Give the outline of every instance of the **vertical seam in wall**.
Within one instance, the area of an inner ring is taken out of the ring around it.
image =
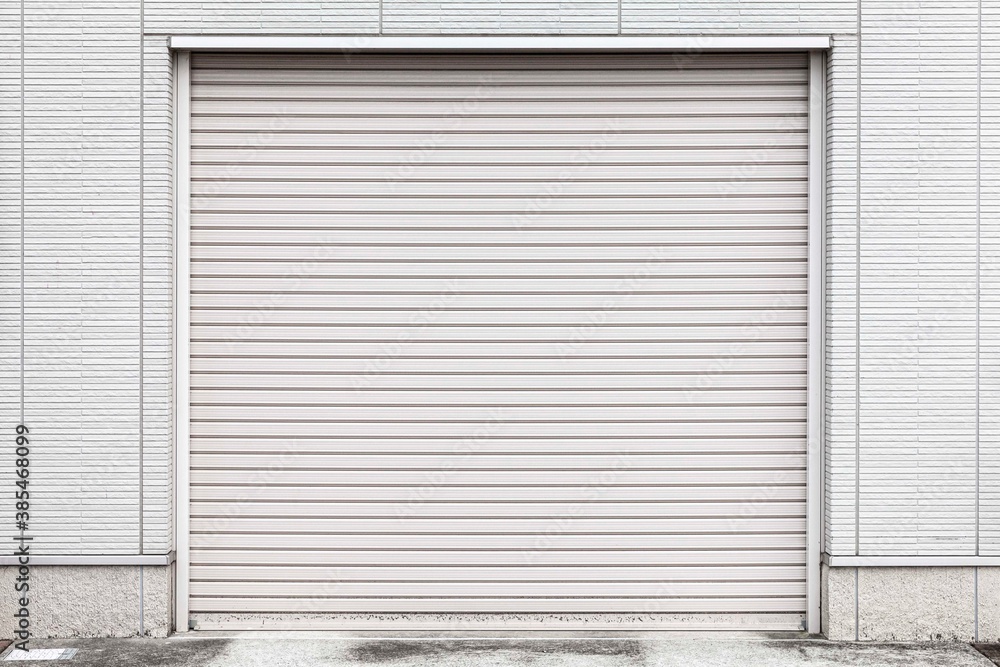
[[[981,428],[980,410],[981,406],[980,387],[980,372],[981,350],[980,336],[981,318],[980,310],[981,296],[981,176],[982,100],[982,0],[978,1],[977,49],[977,142],[976,205],[976,338],[975,347],[975,445],[976,467],[975,498],[975,555],[980,556],[980,476],[981,450],[980,446]]]
[[[979,640],[979,584],[979,567],[977,566],[973,568],[974,570],[974,627],[973,638],[977,643]]]
[[[858,0],[857,7],[856,116],[856,131],[857,135],[856,152],[856,240],[855,313],[856,323],[855,416],[855,554],[860,556],[860,460],[861,456],[860,437],[860,412],[861,402],[860,395],[861,385],[860,378],[861,334],[860,330],[861,314],[861,158],[862,154],[861,145],[862,141],[861,128],[862,111],[861,107],[862,45],[862,0]]]
[[[383,35],[383,0],[379,0],[378,7],[378,22],[377,31],[379,35]]]
[[[618,19],[617,34],[620,35],[622,34],[622,0],[618,0]]]
[[[144,573],[143,566],[139,564],[139,635],[140,637],[144,636]]]
[[[20,138],[20,372],[20,423],[24,425],[25,419],[25,210],[25,87],[25,0],[21,0],[20,7]]]
[[[140,0],[139,45],[139,137],[138,145],[139,153],[139,212],[138,223],[139,229],[138,252],[139,265],[138,269],[139,291],[139,330],[138,417],[138,465],[139,469],[138,490],[138,554],[144,554],[144,370],[144,179],[144,146],[145,124],[144,107],[145,103],[144,94],[145,65],[144,54],[144,0]]]
[[[855,641],[859,641],[860,637],[859,628],[859,567],[855,566],[854,579],[854,594],[855,592],[854,608]]]

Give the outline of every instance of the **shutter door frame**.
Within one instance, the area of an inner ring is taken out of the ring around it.
[[[704,50],[749,52],[791,50],[808,52],[808,135],[807,235],[808,239],[807,358],[806,538],[806,631],[820,633],[820,568],[823,534],[823,480],[825,332],[825,268],[826,54],[830,38],[817,36],[808,43],[788,37],[741,38],[719,42]],[[174,254],[175,360],[174,394],[175,432],[174,482],[175,504],[174,516],[176,561],[174,608],[176,632],[189,630],[190,550],[190,257],[191,55],[193,50],[248,49],[245,38],[231,38],[224,44],[211,42],[219,37],[171,38],[174,70],[173,102],[174,114],[174,206],[175,240]],[[616,47],[603,38],[576,38],[573,49],[593,53],[678,50],[677,43],[659,49],[629,38],[617,38]],[[282,37],[250,48],[257,50],[315,50],[321,47]],[[449,54],[469,49],[459,37],[433,37],[433,50]],[[362,52],[395,51],[399,48],[384,48],[385,38],[372,38],[356,50]]]

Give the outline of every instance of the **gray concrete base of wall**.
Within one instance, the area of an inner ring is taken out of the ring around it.
[[[56,637],[122,637],[137,636],[166,637],[172,629],[173,585],[173,566],[78,566],[32,565],[30,572],[29,610],[32,636],[37,638]],[[13,638],[16,627],[17,594],[14,588],[18,574],[17,566],[2,566],[0,570],[0,638]]]
[[[946,640],[1000,642],[1000,567],[834,567],[822,566],[822,624],[824,634],[831,640],[892,641],[941,641]],[[167,636],[172,630],[173,566],[35,566],[31,568],[30,612],[33,637],[92,637]],[[3,566],[0,571],[0,601],[0,637],[12,637],[15,629],[17,567]],[[783,619],[776,618],[748,627],[743,620],[723,617],[706,624],[704,618],[695,617],[679,624],[676,617],[663,625],[689,625],[689,629],[759,630]],[[239,625],[248,630],[274,627],[263,616],[253,615],[240,619],[207,614],[200,618],[202,628]],[[361,629],[373,619],[358,614],[351,619],[337,618],[339,628]],[[479,615],[466,617],[459,627],[476,631],[488,620]],[[427,617],[396,618],[413,629],[426,629]],[[582,630],[610,627],[608,620],[579,624]],[[657,619],[652,617],[630,629],[658,629]],[[430,623],[437,630],[458,620],[451,617]],[[510,627],[522,625],[527,620],[516,616],[507,620]]]
[[[940,641],[949,640],[991,642],[1000,641],[1000,567],[824,567],[822,571],[822,624],[824,634],[831,640],[892,641]]]

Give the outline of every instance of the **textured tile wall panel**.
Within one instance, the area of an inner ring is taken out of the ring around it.
[[[980,323],[980,550],[983,555],[1000,555],[1000,1],[988,0],[983,4],[981,170],[982,199],[980,216],[981,270]]]
[[[147,34],[191,34],[200,33],[223,34],[248,33],[283,34],[338,34],[377,33],[379,26],[379,0],[316,1],[258,0],[218,0],[212,1],[190,0],[146,0],[144,4],[145,14],[145,30]]]
[[[68,553],[134,552],[138,545],[140,398],[142,418],[144,550],[152,553],[171,545],[170,266],[172,255],[170,156],[170,71],[164,35],[183,33],[332,34],[366,34],[385,33],[613,33],[619,30],[618,3],[581,0],[575,3],[445,2],[285,2],[146,0],[141,18],[138,0],[117,2],[28,3],[25,138],[28,415],[39,445],[34,476],[41,499],[36,503],[35,526],[43,549]],[[975,122],[977,7],[973,1],[901,2],[863,0],[862,263],[857,265],[856,1],[647,2],[621,2],[622,33],[837,33],[830,60],[828,190],[826,535],[829,552],[855,553],[857,427],[862,465],[859,543],[862,553],[969,553],[974,550],[976,477]],[[997,40],[987,37],[984,50],[981,359],[981,545],[984,552],[1000,553],[1000,442],[1000,347],[993,342],[1000,333],[1000,276],[994,268],[1000,232],[990,221],[1000,198],[1000,115]],[[15,94],[0,96],[2,231],[19,234],[19,5],[10,1],[2,6],[0,83]],[[16,331],[20,249],[6,240],[3,247],[3,331]],[[7,335],[1,344],[5,424],[17,418],[18,341]],[[856,395],[857,281],[861,271],[861,396]],[[1000,30],[1000,2],[984,1],[986,35]],[[144,152],[140,170],[139,69],[144,70]],[[143,183],[141,256],[139,229],[139,178]],[[140,65],[140,17],[148,36]],[[139,387],[140,329],[143,377]]]
[[[144,99],[142,127],[144,137],[142,174],[143,228],[143,300],[142,342],[143,348],[142,420],[143,486],[143,548],[145,553],[164,553],[172,548],[173,436],[172,386],[173,380],[173,200],[172,163],[173,157],[172,64],[165,37],[147,37],[144,46]]]
[[[860,331],[860,530],[859,538],[861,554],[909,551],[917,547],[919,465],[916,454],[919,437],[919,393],[916,348],[919,331],[919,186],[920,78],[919,44],[920,26],[919,3],[911,1],[898,16],[888,2],[864,2],[861,48],[861,90]]]
[[[686,0],[667,2],[660,0],[622,0],[622,32],[629,34],[654,33],[720,33],[725,34],[770,33],[852,33],[856,30],[857,0]]]
[[[975,552],[976,513],[976,407],[977,121],[978,0],[922,2],[920,105],[920,245],[919,274],[920,304],[918,312],[921,327],[919,341],[920,435],[918,456],[920,463],[919,532],[918,554],[971,554]]]
[[[134,552],[138,547],[139,439],[139,245],[139,54],[140,44],[138,2],[90,2],[80,3],[80,130],[83,143],[80,179],[80,272],[81,418],[84,428],[79,456],[82,471],[81,548],[86,552]]]
[[[5,433],[14,433],[14,428],[20,419],[20,241],[21,187],[21,75],[20,6],[15,2],[0,3],[0,419]],[[7,489],[13,488],[14,453],[10,447],[2,447],[0,451],[0,483]],[[14,510],[8,501],[3,504],[3,510]]]
[[[564,34],[614,34],[618,32],[618,0],[577,0],[573,2],[546,1],[472,0],[438,1],[420,0],[383,0],[382,30],[384,34],[429,33]]]
[[[825,538],[827,551],[835,553],[853,553],[855,541],[856,487],[856,419],[857,259],[857,75],[857,39],[853,36],[837,36],[828,57],[827,72],[827,134],[828,138],[826,212],[826,326],[827,330],[825,435]]]
[[[227,1],[197,2],[190,0],[146,0],[146,33],[249,33],[336,34],[373,33],[406,34],[479,33],[486,34],[587,34],[644,33],[692,33],[712,31],[726,33],[850,33],[856,29],[856,1],[847,0],[753,0],[700,1],[626,0],[620,4],[615,0],[540,1],[480,0],[395,0],[338,2]]]
[[[25,13],[24,175],[25,181],[25,421],[33,433],[31,526],[37,553],[132,553],[138,546],[138,409],[138,264],[138,87],[139,3],[27,3]],[[18,256],[5,254],[5,268],[17,263]],[[10,484],[9,465],[2,482]],[[11,23],[20,29],[20,16]]]
[[[961,555],[975,553],[975,445],[976,113],[978,10],[975,0],[958,2],[865,2],[862,25],[861,355],[861,426],[860,553],[865,554]]]
[[[25,367],[25,421],[31,430],[32,455],[31,478],[32,504],[31,527],[37,551],[64,550],[68,552],[81,551],[83,539],[82,514],[86,502],[81,481],[85,474],[82,452],[86,430],[82,411],[84,363],[82,339],[81,276],[83,138],[81,128],[83,109],[80,77],[82,68],[79,8],[69,5],[37,7],[24,13],[24,47],[24,207]],[[4,539],[11,534],[10,522],[3,522]]]

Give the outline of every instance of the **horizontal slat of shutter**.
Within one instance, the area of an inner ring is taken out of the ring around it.
[[[472,357],[483,358],[536,357],[565,359],[571,356],[616,358],[659,357],[717,358],[724,355],[741,356],[794,356],[805,354],[805,341],[736,341],[652,342],[611,343],[600,341],[590,342],[574,350],[571,341],[564,343],[564,349],[549,342],[509,342],[499,349],[495,343],[442,341],[434,342],[418,341],[407,345],[407,351],[415,357],[454,358]],[[399,343],[389,340],[374,340],[369,342],[316,340],[306,342],[274,340],[269,342],[232,340],[220,341],[192,340],[191,351],[194,356],[215,355],[242,357],[267,356],[276,358],[301,356],[318,357],[345,357],[356,356],[375,358],[386,354],[386,345]]]
[[[285,373],[211,372],[194,373],[191,378],[192,390],[253,390],[264,389],[271,392],[320,390],[337,391],[347,389],[402,390],[441,391],[456,390],[520,390],[545,391],[549,390],[622,392],[627,396],[631,392],[666,391],[695,393],[753,388],[801,390],[805,385],[804,373],[741,372],[728,369],[716,374],[711,382],[697,374],[637,374],[633,375],[577,374],[522,374],[482,375],[434,373],[429,376],[396,374],[378,377],[365,387],[360,387],[354,378],[342,375]]]
[[[334,517],[376,517],[383,518],[395,516],[397,510],[387,503],[335,502],[268,502],[258,501],[246,503],[235,509],[225,502],[199,502],[196,517],[208,518],[226,516],[307,518],[319,516]],[[550,519],[568,515],[577,510],[572,503],[525,503],[494,502],[490,503],[425,503],[408,511],[405,516],[425,518],[470,518],[479,519],[511,517],[540,518]],[[753,492],[747,492],[742,499],[729,502],[717,501],[709,503],[686,502],[630,503],[626,509],[615,503],[591,503],[584,509],[587,517],[615,518],[626,517],[680,518],[724,516],[737,517],[745,510],[744,504],[753,500]],[[779,501],[767,499],[757,503],[757,516],[798,516],[802,509],[799,499]]]
[[[780,612],[794,612],[800,615],[806,601],[803,596],[775,596],[755,595],[741,598],[705,597],[657,597],[651,594],[636,598],[584,597],[563,598],[487,597],[464,598],[454,597],[381,597],[359,598],[333,597],[327,598],[311,597],[197,597],[197,611],[202,613],[223,612],[242,614],[261,612],[294,612],[298,614],[347,613],[407,613],[508,613],[517,614],[542,612],[555,613],[634,613],[637,606],[663,613],[708,614]],[[799,617],[791,615],[781,629],[792,630]]]
[[[468,277],[454,278],[391,277],[327,278],[313,276],[309,279],[297,277],[214,277],[192,279],[192,293],[251,293],[275,294],[287,292],[338,293],[361,293],[372,292],[394,294],[419,293],[432,293],[460,289],[465,293],[510,293],[533,292],[558,293],[603,293],[620,291],[627,278],[616,277],[594,278],[525,277],[475,278]],[[752,277],[751,289],[742,290],[734,277],[722,277],[693,277],[635,278],[634,282],[648,293],[763,293],[772,292],[795,293],[801,288],[801,277]]]
[[[196,227],[206,230],[224,228],[248,229],[267,228],[283,225],[300,230],[321,229],[342,231],[364,229],[422,231],[509,230],[514,229],[572,232],[646,229],[664,231],[720,230],[761,229],[789,229],[801,226],[801,213],[773,211],[743,211],[737,216],[728,213],[671,211],[630,212],[618,211],[615,216],[619,224],[608,227],[607,214],[588,211],[566,212],[550,211],[514,218],[503,212],[472,212],[458,210],[446,212],[406,212],[405,218],[398,213],[366,214],[362,225],[356,212],[293,212],[231,211],[196,213],[193,218]],[[669,266],[676,264],[736,259],[746,262],[769,258],[741,257],[710,257],[688,256],[690,244],[684,246],[685,254],[668,253],[665,249],[656,255],[657,265]],[[410,264],[427,264],[434,259],[412,258]],[[769,260],[795,262],[796,258],[779,256]],[[330,261],[320,254],[312,259],[317,262]],[[543,262],[556,262],[559,257],[550,257]],[[732,243],[725,245],[713,244],[719,248],[733,247]],[[281,261],[280,256],[271,261]]]
[[[750,532],[742,534],[642,533],[631,534],[575,533],[561,533],[553,535],[513,534],[436,533],[419,536],[407,536],[397,533],[347,533],[263,534],[225,533],[213,531],[207,533],[191,532],[191,544],[195,549],[216,548],[257,549],[263,544],[282,544],[287,548],[325,550],[363,549],[370,550],[405,548],[423,550],[511,550],[520,552],[517,562],[530,562],[533,550],[592,550],[596,544],[607,550],[718,549],[732,549],[734,554],[744,549],[805,549],[805,537],[798,532],[780,533]]]
[[[748,83],[806,84],[807,77],[805,68],[742,69],[736,70],[721,68],[709,69],[623,69],[614,73],[614,81],[609,81],[608,72],[600,70],[523,70],[510,72],[490,70],[489,83],[499,85],[549,85],[556,79],[564,85],[597,84],[604,90],[612,87],[656,84],[674,87],[713,84],[709,91],[724,89]],[[192,81],[201,87],[210,84],[290,85],[309,84],[366,86],[405,85],[415,87],[455,85],[469,85],[469,74],[463,71],[451,71],[442,68],[429,71],[378,69],[363,71],[335,68],[325,69],[285,68],[252,69],[216,68],[206,67],[192,70]]]
[[[637,132],[623,133],[615,137],[612,147],[638,149],[695,147],[704,148],[731,148],[742,147],[775,148],[781,146],[806,147],[806,136],[804,132],[796,130],[785,132],[735,132],[643,133]],[[398,150],[400,145],[409,145],[426,139],[422,133],[404,133],[284,132],[274,138],[267,148],[346,149],[386,148]],[[453,132],[441,135],[436,143],[438,148],[492,149],[501,148],[537,149],[556,148],[577,148],[582,140],[589,139],[589,133],[565,133],[553,134],[525,133],[495,133]],[[201,132],[198,137],[199,146],[242,149],[240,135],[229,132]],[[264,183],[265,189],[280,188],[280,183]],[[671,194],[668,188],[663,194]]]
[[[234,116],[279,115],[287,114],[301,116],[326,117],[364,115],[375,117],[410,115],[446,116],[461,113],[472,116],[519,115],[545,117],[560,117],[565,115],[624,116],[654,115],[663,116],[693,115],[706,112],[706,100],[660,99],[621,100],[617,108],[597,105],[602,100],[598,91],[588,99],[573,98],[556,100],[506,99],[477,98],[474,87],[467,94],[476,104],[458,104],[453,100],[396,100],[379,97],[376,91],[367,99],[300,100],[260,99],[203,99],[196,96],[192,98],[191,111],[193,115],[215,115],[222,114]],[[807,112],[806,96],[790,99],[770,99],[766,91],[759,97],[734,100],[726,104],[714,101],[715,113],[720,115],[761,114],[780,116],[787,114],[803,114]],[[197,152],[192,150],[192,158],[197,159]]]
[[[676,99],[725,100],[760,97],[766,90],[766,97],[773,99],[802,99],[804,92],[801,82],[768,82],[766,89],[759,83],[729,83],[725,85],[676,82],[672,83],[632,84],[619,82],[615,85],[596,86],[564,82],[558,86],[512,81],[502,86],[487,85],[482,94],[484,98],[492,100],[522,99],[527,100],[577,100],[598,98],[604,103],[620,100],[672,100]],[[276,81],[272,78],[245,84],[233,81],[222,84],[204,82],[198,86],[192,99],[295,100],[312,101],[369,100],[375,95],[390,100],[468,101],[468,82],[415,85],[405,81],[379,83],[377,88],[372,85],[329,84],[324,82],[297,83]]]
[[[613,125],[619,131],[660,131],[683,132],[710,130],[782,131],[803,130],[806,126],[806,114],[765,113],[752,115],[648,116],[629,116],[614,114],[596,115],[592,114],[562,117],[552,116],[467,116],[462,118],[460,128],[469,131],[498,132],[523,131],[544,131],[552,133],[571,131],[585,131],[600,134],[604,133]],[[195,132],[213,130],[239,130],[269,134],[279,129],[287,131],[343,131],[352,130],[366,132],[426,131],[436,133],[455,129],[454,119],[446,116],[308,116],[283,115],[278,118],[272,115],[237,115],[194,115],[190,121]],[[394,165],[399,176],[398,165]]]
[[[402,441],[391,437],[357,439],[329,437],[302,439],[293,450],[293,454],[331,453],[405,456],[407,453],[463,455],[462,461],[475,454],[512,454],[537,456],[555,454],[567,457],[572,453],[583,457],[593,454],[637,455],[646,454],[664,456],[680,454],[729,455],[764,453],[794,453],[800,451],[795,437],[737,437],[721,438],[689,437],[634,438],[621,435],[617,437],[524,438],[493,437],[473,445],[445,438],[413,438]],[[198,438],[199,452],[210,453],[240,452],[249,454],[259,452],[270,453],[283,452],[280,444],[269,438],[239,436],[235,438]]]
[[[476,569],[459,566],[450,567],[434,566],[417,567],[381,566],[336,566],[319,565],[308,567],[245,566],[241,567],[217,566],[204,566],[199,572],[200,582],[231,581],[235,578],[242,581],[274,581],[323,582],[333,580],[356,582],[369,582],[374,580],[447,582],[483,577],[498,581],[516,581],[547,582],[556,577],[563,581],[591,582],[596,581],[658,581],[694,582],[716,580],[758,582],[778,581],[801,583],[802,570],[795,566],[763,565],[759,566],[681,567],[643,566],[632,567],[610,566],[585,566],[555,569],[551,566],[483,567]]]
[[[717,484],[756,485],[801,484],[804,480],[804,468],[772,470],[730,468],[720,469],[645,470],[615,469],[611,472],[586,470],[561,470],[556,476],[550,471],[525,468],[482,471],[474,470],[456,471],[391,469],[387,470],[298,470],[283,465],[279,470],[266,467],[258,469],[211,469],[193,468],[191,472],[192,484],[251,484],[265,481],[270,484],[297,486],[320,485],[409,485],[418,486],[436,483],[435,479],[441,478],[452,484],[470,486],[545,486],[557,483],[567,485],[661,485],[700,485],[709,486]],[[613,482],[601,482],[604,472],[613,478]],[[619,467],[627,465],[629,457],[621,456]]]
[[[264,179],[247,179],[220,183],[211,180],[199,181],[193,184],[194,195],[238,197],[252,196],[271,197],[400,196],[445,196],[454,190],[454,181],[450,180],[395,183],[391,181],[354,180],[350,181],[320,180],[268,181]],[[733,183],[721,181],[664,181],[651,178],[600,182],[582,181],[565,185],[563,195],[589,197],[597,195],[622,197],[655,195],[681,197],[716,196],[723,190],[731,196],[760,196],[777,193],[786,196],[802,196],[806,183],[797,180],[759,179]],[[467,197],[536,196],[545,194],[546,181],[538,181],[468,181]]]
[[[804,456],[785,454],[770,455],[766,454],[682,455],[627,454],[591,455],[581,454],[573,457],[571,462],[565,454],[547,455],[475,455],[457,462],[452,454],[409,456],[398,454],[383,456],[359,454],[290,454],[281,452],[272,454],[242,454],[234,453],[192,454],[192,467],[208,469],[255,469],[281,467],[288,469],[318,469],[327,470],[344,469],[359,470],[372,469],[379,470],[390,466],[401,469],[439,470],[448,465],[454,470],[520,467],[527,470],[544,469],[577,469],[604,470],[626,461],[630,467],[670,470],[745,468],[799,469],[805,466]]]
[[[456,290],[440,294],[422,295],[382,293],[365,294],[341,293],[335,300],[326,294],[296,293],[280,293],[227,291],[195,294],[200,308],[256,308],[259,314],[280,308],[310,309],[372,309],[393,308],[412,313],[423,313],[422,317],[429,318],[429,314],[447,305],[449,310],[516,310],[536,301],[531,292],[498,294],[483,293],[469,294]],[[614,297],[618,292],[585,294],[546,291],[557,305],[553,309],[592,310],[591,316],[580,323],[581,328],[599,322],[603,312],[629,311],[638,309],[651,310],[692,309],[698,308],[731,310],[753,308],[765,311],[805,307],[807,299],[804,292],[783,292],[779,290],[765,290],[760,292],[744,291],[725,293],[698,292],[658,293],[635,292],[620,298],[621,304]]]
[[[357,406],[372,405],[425,405],[429,402],[439,405],[532,404],[547,406],[571,404],[604,406],[609,405],[758,405],[796,405],[802,401],[801,389],[769,390],[758,388],[744,390],[692,390],[686,393],[653,391],[628,391],[584,392],[565,389],[542,391],[534,388],[514,391],[487,391],[468,389],[449,391],[430,389],[407,391],[346,390],[276,391],[270,388],[259,390],[192,390],[192,405],[322,405],[336,404]]]
[[[494,408],[489,411],[484,410],[479,419],[437,421],[423,420],[347,419],[335,421],[273,420],[254,420],[218,418],[192,421],[191,431],[193,438],[204,437],[249,438],[260,437],[294,439],[325,438],[333,434],[343,437],[372,438],[394,437],[413,438],[464,438],[474,442],[476,438],[487,439],[497,431],[506,437],[641,437],[646,438],[662,436],[666,431],[673,437],[697,436],[704,437],[804,436],[805,420],[772,420],[750,419],[741,420],[657,419],[624,421],[620,418],[599,421],[559,420],[535,420],[524,422],[500,422],[501,409]],[[239,423],[246,425],[241,430]]]
[[[495,502],[497,498],[495,487],[473,487],[453,485],[438,485],[429,493],[423,485],[417,489],[397,485],[369,484],[306,486],[263,486],[259,477],[244,484],[198,484],[192,491],[192,498],[201,501],[286,501],[290,498],[307,498],[312,501],[335,502],[385,502],[402,516],[410,515],[426,504],[432,502],[450,503]],[[692,502],[708,498],[718,501],[735,501],[754,504],[766,501],[802,501],[806,495],[799,485],[752,484],[743,477],[735,485],[719,481],[702,484],[643,486],[604,485],[598,500],[617,503],[668,502]],[[594,503],[593,489],[588,487],[554,486],[508,486],[503,489],[502,497],[504,501],[526,503]]]
[[[804,582],[749,582],[737,581],[705,582],[664,581],[660,582],[592,582],[570,581],[549,581],[544,582],[492,581],[475,583],[478,592],[483,598],[506,597],[520,592],[522,598],[570,597],[645,598],[650,596],[650,588],[658,586],[669,591],[673,597],[701,596],[706,597],[741,597],[766,595],[783,596],[804,596]],[[452,580],[425,582],[383,581],[354,582],[341,580],[333,582],[293,581],[211,581],[191,580],[191,592],[193,596],[248,596],[277,598],[309,595],[314,600],[357,596],[375,598],[388,596],[463,597],[468,595],[469,582]]]
[[[436,314],[434,318],[416,318],[408,312],[390,309],[340,310],[296,309],[270,310],[264,322],[259,310],[221,309],[194,309],[192,316],[193,325],[207,328],[240,326],[245,334],[260,328],[292,326],[333,328],[340,327],[387,327],[416,324],[429,331],[445,328],[462,327],[474,328],[498,326],[526,328],[550,328],[569,325],[576,326],[591,313],[587,310],[555,309],[546,311],[513,309],[501,311],[451,309]],[[721,329],[759,325],[766,322],[781,326],[805,325],[806,314],[803,308],[772,309],[765,313],[749,309],[694,309],[619,310],[609,313],[603,327],[647,327],[667,335],[673,330],[714,325]],[[234,320],[247,324],[233,325]]]
[[[622,568],[627,572],[633,568],[669,568],[675,577],[683,577],[685,572],[721,567],[746,568],[749,577],[760,567],[799,567],[804,554],[798,549],[742,549],[738,566],[732,566],[733,550],[728,548],[716,550],[645,550],[629,551],[613,550],[577,552],[546,550],[532,553],[530,561],[525,561],[523,553],[497,550],[450,551],[444,550],[396,549],[379,551],[356,549],[344,549],[330,552],[305,550],[275,549],[222,550],[197,548],[193,556],[210,574],[220,567],[281,567],[306,566],[331,567],[410,567],[417,578],[427,567],[498,567],[523,569],[568,566],[575,568],[594,567]]]
[[[522,262],[632,262],[635,266],[631,276],[643,275],[644,267],[678,258],[690,261],[735,259],[745,261],[803,260],[806,244],[797,242],[748,244],[734,241],[730,232],[730,240],[714,243],[692,241],[684,244],[662,245],[603,246],[562,244],[538,245],[510,245],[504,246],[467,244],[462,246],[396,245],[366,246],[309,242],[264,244],[234,243],[230,234],[229,241],[192,244],[192,259],[197,262],[205,259],[246,261],[261,260],[299,262],[298,266],[311,266],[310,262],[328,262],[332,256],[343,262],[380,260],[389,263],[413,261],[414,247],[419,247],[421,260],[427,262],[457,261]],[[199,300],[194,307],[204,306]]]

